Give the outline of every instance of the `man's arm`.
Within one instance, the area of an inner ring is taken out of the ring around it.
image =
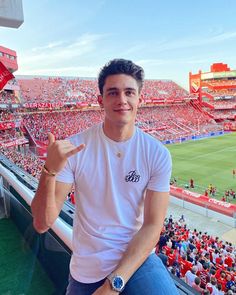
[[[69,184],[58,182],[57,183],[55,177],[47,175],[43,172],[42,173],[40,179],[38,188],[34,198],[31,204],[32,213],[33,217],[33,223],[34,227],[39,233],[43,233],[47,231],[52,225],[55,221],[59,214],[66,198],[71,189],[72,185],[73,184]]]
[[[65,166],[69,157],[77,153],[83,149],[85,145],[83,144],[77,147],[76,147],[66,140],[59,141],[55,141],[53,134],[49,133],[48,137],[49,141],[47,158],[45,164],[48,169],[42,171],[37,191],[32,201],[31,206],[33,218],[33,224],[36,230],[40,233],[46,232],[52,225],[54,223],[60,212],[67,195],[71,191],[72,184],[69,184],[56,181],[56,174],[60,172]]]
[[[133,238],[130,242],[128,247],[116,269],[115,269],[113,273],[122,276],[126,283],[133,274],[143,263],[147,258],[153,249],[156,245],[159,239],[167,209],[169,201],[169,192],[158,192],[147,190],[144,205],[144,222],[141,228]],[[106,294],[114,294],[110,287],[108,280],[107,279],[103,286],[98,289],[93,295]]]

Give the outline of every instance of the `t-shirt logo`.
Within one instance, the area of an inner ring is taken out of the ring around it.
[[[140,175],[137,174],[135,170],[132,171],[131,170],[125,178],[125,181],[128,182],[139,182],[140,178]]]

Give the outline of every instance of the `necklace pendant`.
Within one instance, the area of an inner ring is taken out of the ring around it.
[[[121,152],[117,152],[117,154],[116,154],[118,158],[121,158],[122,155]]]

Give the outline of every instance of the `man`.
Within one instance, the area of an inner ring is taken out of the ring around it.
[[[168,204],[169,193],[169,183],[171,172],[171,160],[168,150],[158,141],[135,127],[135,121],[137,110],[141,102],[141,90],[143,85],[144,75],[143,69],[130,61],[121,59],[115,59],[106,64],[99,73],[98,81],[100,94],[98,98],[99,104],[104,110],[105,116],[103,124],[96,125],[83,132],[63,141],[55,141],[54,136],[49,134],[48,154],[35,197],[32,203],[32,209],[34,220],[34,226],[38,232],[42,233],[48,230],[58,216],[64,201],[74,182],[75,187],[76,207],[73,229],[73,252],[70,265],[70,274],[67,294],[95,295],[130,294],[140,295],[147,294],[179,294],[168,273],[158,257],[151,253],[158,241],[162,227]]]
[[[197,270],[197,267],[196,266],[192,266],[191,270],[188,270],[185,275],[185,279],[187,284],[191,286],[193,285],[194,281],[197,276],[196,274]]]
[[[194,181],[191,177],[190,182],[190,188],[194,188]]]
[[[210,277],[208,267],[206,264],[203,264],[203,270],[197,272],[197,276],[199,276],[201,281],[201,285],[200,283],[201,288],[205,289],[207,284],[210,280]]]
[[[197,275],[195,279],[194,278],[194,283],[192,285],[193,290],[194,289],[201,294],[202,294],[203,290],[200,286],[201,279],[200,281],[200,279]]]

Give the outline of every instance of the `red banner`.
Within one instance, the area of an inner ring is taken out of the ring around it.
[[[2,90],[6,83],[10,80],[14,78],[14,75],[6,68],[2,62],[0,62],[0,90]]]
[[[236,205],[225,202],[199,194],[199,193],[189,191],[178,187],[172,186],[171,185],[170,194],[180,199],[194,204],[214,211],[232,217],[236,214]]]
[[[53,103],[47,102],[43,102],[41,103],[25,103],[22,105],[26,108],[39,108],[39,109],[60,108],[64,106],[64,103],[62,102],[57,102]]]

